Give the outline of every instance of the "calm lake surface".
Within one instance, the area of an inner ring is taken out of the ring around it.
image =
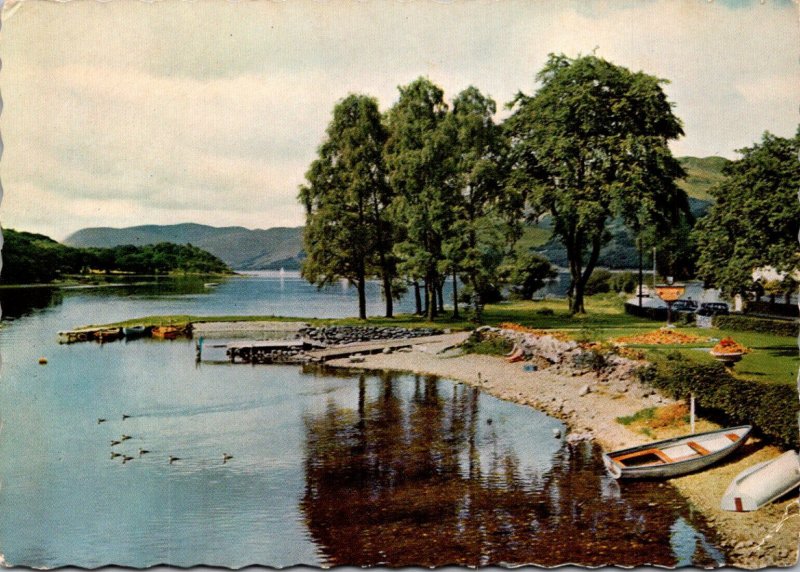
[[[189,565],[399,565],[602,564],[720,565],[725,560],[712,534],[671,487],[654,483],[619,484],[605,475],[596,449],[588,444],[571,446],[551,436],[561,423],[533,409],[508,403],[461,384],[423,376],[271,366],[196,364],[192,341],[143,341],[58,345],[55,332],[69,327],[163,313],[216,314],[266,314],[327,317],[352,315],[356,302],[353,290],[339,287],[320,292],[299,280],[274,273],[227,281],[211,287],[192,280],[163,280],[158,285],[66,290],[0,290],[5,317],[0,330],[0,515],[0,551],[8,564],[36,567]],[[380,313],[381,304],[377,287],[370,294],[370,312]],[[124,465],[112,450],[133,457]],[[40,355],[49,358],[46,367],[37,364]],[[124,433],[132,438],[111,447]],[[224,452],[234,456],[223,464]]]

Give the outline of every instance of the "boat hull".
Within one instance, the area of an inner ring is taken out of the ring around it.
[[[795,451],[788,451],[774,459],[754,465],[743,471],[734,478],[722,498],[721,503],[721,508],[728,511],[743,512],[754,511],[786,494],[800,485],[800,459]]]
[[[172,340],[184,335],[185,335],[185,330],[177,326],[156,326],[151,331],[151,337]]]
[[[667,479],[702,470],[731,454],[744,444],[752,428],[751,426],[736,427],[670,439],[603,454],[603,460],[608,473],[616,479]],[[681,448],[705,451],[689,458],[671,459],[663,453]],[[737,438],[718,450],[708,451],[701,444],[728,437],[735,434]],[[625,466],[624,460],[651,457],[654,463],[638,466]]]
[[[141,337],[146,335],[148,330],[145,326],[132,326],[128,327],[123,327],[123,333],[126,338],[130,338]]]

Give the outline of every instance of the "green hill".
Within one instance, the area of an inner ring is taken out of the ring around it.
[[[64,240],[65,244],[83,247],[110,247],[127,244],[139,246],[164,242],[179,244],[191,244],[215,255],[236,270],[287,269],[297,269],[302,258],[302,227],[261,229],[252,230],[241,227],[215,227],[192,223],[171,225],[150,225],[122,228],[101,227],[81,229]]]
[[[194,245],[215,255],[236,270],[287,269],[298,269],[303,256],[302,227],[284,227],[251,230],[243,227],[219,227],[190,223],[172,225],[148,225],[124,228],[88,228],[77,231],[65,240],[65,244],[78,247],[110,247],[128,244],[140,246],[165,242]],[[721,157],[683,157],[678,159],[688,173],[687,179],[678,183],[689,194],[692,213],[700,217],[713,199],[707,190],[723,179],[722,169],[730,161]],[[541,248],[555,264],[564,264],[566,259],[561,247],[551,239],[550,218],[544,217],[538,224],[526,226],[523,237],[517,247],[521,251]],[[626,267],[638,260],[628,232],[617,223],[612,223],[612,241],[604,247],[601,264],[614,268]]]
[[[689,197],[705,201],[713,201],[713,197],[708,192],[710,188],[719,183],[724,179],[723,169],[730,161],[726,158],[715,156],[700,158],[686,156],[678,159],[681,164],[687,173],[687,178],[679,183],[680,187],[686,191]]]
[[[69,274],[78,274],[98,271],[146,274],[188,273],[193,274],[228,274],[230,270],[220,259],[201,249],[190,245],[179,245],[163,242],[153,245],[134,246],[125,245],[108,248],[89,247],[85,248],[63,245],[44,235],[16,231],[12,229],[3,229],[4,244],[2,250],[3,264],[0,282],[7,284],[47,283]]]

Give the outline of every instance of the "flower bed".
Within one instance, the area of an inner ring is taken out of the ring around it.
[[[515,323],[504,322],[497,326],[501,329],[510,330],[522,333],[530,334],[538,336],[550,336],[560,341],[570,341],[571,339],[568,335],[562,332],[551,330],[536,329],[528,327]]]
[[[736,342],[731,338],[728,337],[723,339],[712,348],[710,353],[713,355],[739,355],[750,352],[750,349]]]
[[[676,345],[695,344],[708,341],[708,338],[685,333],[669,329],[660,329],[648,333],[617,338],[613,341],[618,344],[637,345]]]

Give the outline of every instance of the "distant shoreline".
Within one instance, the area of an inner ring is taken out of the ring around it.
[[[153,284],[152,279],[165,278],[203,278],[226,279],[244,276],[241,272],[233,271],[229,273],[222,274],[214,273],[182,273],[156,274],[95,274],[70,276],[70,279],[39,283],[7,283],[3,281],[2,274],[0,272],[0,289],[61,288],[68,288],[78,286],[105,287],[138,286]],[[147,281],[112,281],[119,278],[132,279],[151,279]]]

